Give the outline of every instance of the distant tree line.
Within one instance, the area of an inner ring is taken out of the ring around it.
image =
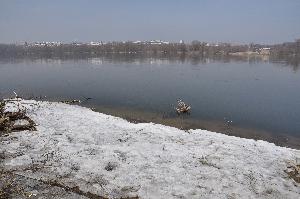
[[[205,42],[195,41],[188,44],[180,43],[157,44],[126,42],[110,42],[102,45],[76,44],[63,44],[55,46],[40,46],[30,45],[26,43],[24,45],[6,44],[0,44],[0,57],[11,58],[34,57],[44,58],[53,57],[63,58],[66,57],[95,57],[110,54],[131,54],[153,56],[188,56],[209,57],[228,56],[233,53],[242,52],[259,52],[259,49],[266,48],[270,48],[270,56],[283,59],[286,58],[293,58],[300,59],[300,39],[293,42],[289,42],[280,44],[270,45],[251,44],[247,45],[232,45],[227,43],[217,44],[210,44]]]

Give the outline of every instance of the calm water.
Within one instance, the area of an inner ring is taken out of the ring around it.
[[[80,60],[58,60],[52,59],[0,61],[0,95],[9,97],[14,89],[21,95],[47,96],[47,99],[83,99],[87,97],[93,98],[86,103],[96,105],[111,107],[123,107],[136,109],[144,111],[164,113],[172,117],[176,117],[172,108],[179,97],[192,106],[192,112],[189,117],[196,119],[215,120],[219,121],[232,120],[234,125],[264,130],[272,132],[275,137],[278,133],[300,137],[300,73],[295,67],[289,66],[284,63],[272,63],[261,61],[257,62],[233,61],[226,62],[206,60],[202,62],[168,60],[164,59],[146,59],[110,60],[99,58]]]

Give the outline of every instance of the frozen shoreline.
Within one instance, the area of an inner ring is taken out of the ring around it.
[[[78,186],[82,190],[106,197],[113,198],[136,196],[143,198],[296,198],[300,197],[300,187],[284,171],[289,163],[300,163],[300,151],[283,147],[279,147],[267,142],[240,138],[202,130],[194,130],[184,131],[171,127],[150,123],[133,124],[123,119],[95,112],[83,107],[67,105],[62,103],[40,102],[23,100],[19,102],[28,108],[28,116],[34,120],[38,126],[36,131],[15,132],[6,137],[1,137],[0,153],[6,154],[2,166],[8,170],[15,170],[19,174],[36,179],[50,180],[57,179],[62,183],[70,187]],[[7,110],[15,109],[17,105],[7,104]],[[33,164],[39,168],[34,172],[29,169]]]

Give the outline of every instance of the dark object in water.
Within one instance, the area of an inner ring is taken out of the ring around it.
[[[75,100],[68,100],[60,101],[60,102],[68,104],[76,104],[76,103],[80,104],[89,100],[93,98],[88,98],[90,97],[86,98],[83,100],[84,101],[73,99]]]
[[[191,110],[191,106],[190,106],[186,104],[181,100],[176,101],[178,102],[177,107],[175,108],[178,114],[185,113],[189,112]]]
[[[63,103],[70,104],[81,103],[81,101],[79,100],[65,100],[63,101],[59,101]]]

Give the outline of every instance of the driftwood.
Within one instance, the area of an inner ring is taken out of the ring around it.
[[[36,126],[35,122],[29,118],[26,114],[26,108],[18,103],[23,99],[14,91],[13,90],[14,96],[15,94],[14,98],[2,100],[0,100],[0,134],[1,136],[1,132],[6,132],[6,133],[14,131],[32,130],[36,130],[35,126]],[[5,112],[5,105],[8,103],[17,103],[16,105],[18,109],[18,111],[14,112]],[[74,99],[75,100],[69,100],[61,101],[62,103],[71,104],[80,104],[87,101],[91,99],[92,98],[85,98],[83,101]],[[19,120],[25,120],[28,122],[25,124],[14,124]],[[22,102],[27,104],[31,104],[32,103]]]
[[[32,130],[36,130],[35,126],[36,126],[35,122],[26,115],[26,111],[25,110],[21,110],[19,106],[19,110],[15,112],[5,112],[5,106],[8,101],[9,100],[3,101],[4,100],[0,101],[0,131],[8,133],[9,132],[15,131]],[[27,121],[27,124],[21,125],[23,124],[14,124],[19,120],[23,120]],[[13,101],[13,100],[14,99],[10,100]]]
[[[11,127],[11,131],[22,131],[27,130],[34,131],[36,130],[35,126],[36,126],[35,122],[33,120],[26,116],[25,118],[22,118],[28,122],[28,124],[20,125],[14,125]]]
[[[186,104],[181,100],[176,101],[178,102],[177,107],[175,109],[178,114],[184,113],[188,113],[191,109],[191,106],[190,106]]]

